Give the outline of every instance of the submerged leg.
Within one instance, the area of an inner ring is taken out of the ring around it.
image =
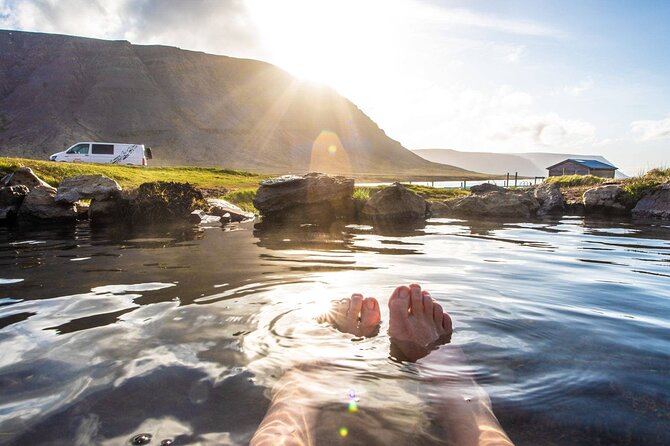
[[[318,413],[317,409],[313,405],[313,396],[305,384],[304,377],[299,370],[294,369],[285,374],[273,389],[273,393],[270,407],[260,425],[256,431],[250,443],[251,446],[273,446],[277,445],[298,446],[314,445],[314,426]]]
[[[444,312],[441,306],[416,284],[401,286],[396,289],[389,300],[390,317],[389,324],[389,334],[391,341],[392,355],[399,359],[418,361],[419,372],[424,372],[428,375],[419,390],[420,395],[434,413],[437,420],[449,435],[448,444],[462,446],[509,446],[513,444],[500,425],[492,410],[490,400],[486,392],[468,375],[458,371],[458,366],[467,363],[464,355],[458,347],[449,344],[435,351],[435,347],[449,341],[452,333],[452,322],[450,316]],[[443,376],[436,376],[435,372],[426,372],[433,368],[442,370]],[[444,373],[445,365],[453,366],[452,370]]]

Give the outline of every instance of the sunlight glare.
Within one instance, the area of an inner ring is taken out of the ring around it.
[[[259,0],[251,0],[248,5],[251,14],[260,31],[264,44],[273,56],[273,61],[297,76],[341,89],[358,79],[366,67],[378,60],[391,58],[397,47],[394,43],[401,15],[397,7],[405,2],[383,2],[376,0],[363,1],[342,0],[335,3],[322,0],[288,0],[280,2]]]

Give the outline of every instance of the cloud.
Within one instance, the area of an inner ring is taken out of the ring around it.
[[[98,38],[130,40],[134,43],[174,45],[189,49],[193,49],[222,54],[243,55],[249,57],[261,55],[262,49],[258,33],[242,0],[217,1],[213,0],[71,0],[65,1],[43,0],[0,0],[0,27],[21,30],[59,33]]]
[[[498,116],[493,118],[490,123],[490,138],[499,141],[516,141],[530,143],[536,146],[569,148],[570,147],[593,143],[595,139],[595,127],[591,124],[584,121],[565,119],[553,113],[542,115],[508,116]]]
[[[631,124],[631,128],[632,132],[640,134],[640,141],[647,141],[661,139],[670,138],[670,117],[659,120],[643,120],[633,121]]]
[[[594,79],[588,78],[581,81],[577,85],[567,86],[563,87],[563,92],[571,96],[575,96],[575,97],[579,96],[586,91],[590,90],[594,85]]]
[[[556,29],[540,23],[530,21],[509,19],[499,17],[475,12],[464,8],[449,8],[426,5],[421,5],[416,2],[407,2],[411,8],[407,8],[412,15],[427,23],[435,23],[448,26],[459,26],[471,28],[478,28],[498,32],[510,34],[540,37],[565,38],[566,34]]]
[[[519,61],[524,53],[525,53],[525,46],[520,45],[522,46],[516,46],[510,49],[508,53],[506,54],[505,58],[507,62],[511,63],[515,63]]]

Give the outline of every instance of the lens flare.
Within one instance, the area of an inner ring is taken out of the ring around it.
[[[339,433],[341,437],[346,437],[348,434],[348,428],[346,427],[342,427],[339,429]]]
[[[358,406],[356,401],[355,400],[351,400],[348,405],[348,412],[350,413],[354,413],[358,412]]]
[[[343,144],[338,135],[334,131],[323,130],[313,142],[310,160],[310,171],[334,174],[350,175],[352,171],[352,166],[351,161]]]

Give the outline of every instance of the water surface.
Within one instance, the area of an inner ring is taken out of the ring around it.
[[[267,410],[269,390],[286,371],[300,364],[318,364],[322,369],[313,385],[314,404],[334,414],[345,413],[352,391],[358,400],[357,430],[352,425],[345,442],[362,441],[364,430],[385,439],[396,434],[430,437],[436,428],[420,396],[426,379],[411,365],[389,359],[387,298],[396,285],[419,281],[451,313],[455,327],[453,342],[468,356],[467,370],[490,395],[500,422],[517,445],[670,445],[670,227],[659,223],[640,224],[567,218],[526,223],[491,223],[433,218],[424,227],[392,230],[338,223],[328,228],[308,225],[283,227],[251,222],[223,228],[156,228],[131,232],[124,228],[92,229],[84,223],[71,228],[0,231],[0,444],[121,445],[143,431],[153,435],[152,445],[169,438],[176,444],[246,444]],[[311,321],[332,300],[356,291],[379,298],[383,311],[380,337],[359,340]],[[449,364],[431,369],[431,374],[449,373]]]

